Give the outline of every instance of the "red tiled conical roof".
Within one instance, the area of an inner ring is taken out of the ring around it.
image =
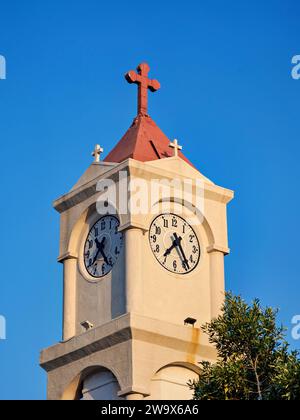
[[[138,115],[135,119],[132,125],[120,141],[104,160],[106,162],[112,162],[119,163],[129,158],[130,158],[144,162],[171,157],[175,154],[169,146],[171,141],[168,138],[148,115]],[[188,163],[193,166],[185,156],[179,151],[179,156]]]

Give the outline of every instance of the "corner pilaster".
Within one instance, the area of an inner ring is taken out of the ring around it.
[[[138,312],[139,306],[142,299],[142,245],[143,229],[136,227],[129,227],[124,231],[125,241],[125,276],[126,298],[126,313],[133,313]]]
[[[63,303],[63,340],[66,341],[70,339],[76,335],[76,307],[77,297],[76,293],[77,265],[78,257],[75,255],[69,253],[59,258],[59,262],[63,263],[64,267],[64,280]]]
[[[224,261],[224,256],[230,253],[230,249],[222,247],[215,245],[209,247],[207,250],[210,256],[210,278],[211,300],[211,318],[213,319],[217,318],[220,314],[224,302],[225,294],[225,284]]]

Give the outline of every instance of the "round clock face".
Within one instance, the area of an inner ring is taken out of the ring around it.
[[[169,271],[178,274],[186,274],[195,269],[200,259],[200,246],[196,234],[190,225],[182,218],[173,214],[164,214],[159,216],[153,221],[150,229],[149,238],[151,247],[154,254],[159,263]]]
[[[119,226],[120,224],[118,219],[113,216],[104,216],[92,227],[86,241],[84,249],[84,261],[87,272],[94,278],[100,278],[108,274],[112,269],[117,260],[123,245],[123,234],[118,231]]]

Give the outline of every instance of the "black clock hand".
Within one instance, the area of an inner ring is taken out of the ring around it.
[[[175,240],[173,242],[171,247],[167,249],[163,256],[166,257],[169,255],[170,255],[171,251],[179,244],[177,244],[177,240],[175,237]]]
[[[106,264],[111,266],[111,265],[108,260],[106,255],[105,254],[103,248],[104,248],[104,244],[106,239],[105,236],[100,243],[96,237],[96,241],[95,241],[98,248],[97,256],[98,256],[100,252],[102,256],[104,260],[104,261]]]
[[[91,263],[87,268],[88,268],[92,267],[98,258],[100,252],[100,248],[99,248],[101,244],[99,242],[97,238],[96,237],[95,242],[97,246],[97,251],[94,258]]]
[[[104,236],[100,244],[99,240],[97,238],[96,237],[95,242],[99,251],[100,248],[103,248],[106,238]]]
[[[169,255],[170,255],[171,251],[178,246],[179,246],[181,240],[182,240],[181,236],[179,239],[177,236],[177,234],[174,234],[175,240],[173,242],[172,246],[166,250],[165,254],[163,256],[165,257]]]
[[[174,235],[176,243],[176,247],[177,245],[182,255],[184,264],[186,265],[187,269],[189,269],[189,264],[184,251],[181,244],[182,238],[177,236],[177,234],[175,231]]]
[[[177,245],[176,241],[173,241],[173,243],[171,247],[166,250],[163,256],[166,257],[169,255],[170,255],[171,252]]]
[[[105,238],[106,237],[104,237],[101,242],[101,244],[96,237],[95,242],[97,247],[97,251],[92,263],[90,264],[88,268],[94,265],[94,264],[97,260],[99,255],[101,252],[102,247],[104,246]]]
[[[102,256],[104,259],[104,261],[106,264],[111,266],[111,265],[108,260],[102,248],[100,248],[100,252]]]
[[[175,240],[173,242],[172,246],[166,250],[166,251],[163,256],[166,257],[170,254],[173,249],[177,247],[182,239],[181,236],[179,239],[175,233],[174,237],[175,235]]]

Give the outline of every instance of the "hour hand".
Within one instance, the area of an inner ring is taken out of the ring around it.
[[[102,256],[104,260],[104,261],[106,264],[111,266],[111,265],[108,260],[106,255],[105,254],[103,250],[103,248],[101,248],[99,249]]]
[[[172,250],[175,248],[177,244],[176,245],[176,241],[173,241],[173,243],[171,247],[166,250],[163,256],[166,257],[171,254]]]
[[[176,239],[174,239],[172,244],[170,248],[167,249],[164,255],[164,257],[167,257],[171,253],[173,249],[177,247],[180,243],[180,242],[182,239],[183,238],[178,238],[177,234],[175,232],[174,234],[174,238]]]
[[[97,237],[95,241],[98,249],[98,255],[101,254],[106,264],[111,266],[106,255],[104,251],[104,246],[106,238],[104,237],[100,243]]]
[[[100,253],[103,255],[103,248],[105,240],[105,237],[104,237],[101,242],[101,244],[97,238],[96,237],[95,242],[97,247],[97,251],[93,260],[89,267],[93,266],[97,260]]]

